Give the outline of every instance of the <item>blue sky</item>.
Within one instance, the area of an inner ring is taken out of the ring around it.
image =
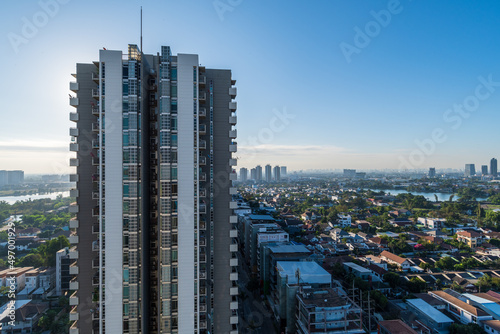
[[[287,165],[292,170],[314,168],[351,168],[364,169],[387,168],[463,168],[465,163],[487,164],[492,157],[500,158],[499,131],[500,82],[500,46],[498,39],[500,3],[460,1],[336,1],[332,0],[302,1],[225,0],[141,1],[50,0],[26,1],[4,0],[0,5],[0,60],[3,64],[0,85],[3,99],[2,118],[0,125],[0,169],[23,169],[30,173],[68,173],[68,127],[75,125],[69,122],[68,87],[76,63],[97,60],[99,48],[126,50],[128,43],[139,43],[139,7],[144,9],[144,53],[156,53],[162,45],[170,45],[174,53],[197,53],[205,66],[213,68],[230,68],[237,82],[239,167],[252,167],[258,164]],[[464,103],[470,108],[459,114],[452,107]],[[27,31],[26,24],[35,24],[36,31]],[[346,50],[357,51],[345,57]]]

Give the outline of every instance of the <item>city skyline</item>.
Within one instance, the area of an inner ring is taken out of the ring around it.
[[[158,1],[144,4],[144,51],[157,50],[160,45],[170,45],[181,53],[200,53],[206,66],[231,68],[242,92],[239,98],[239,140],[238,165],[287,165],[290,170],[355,168],[360,169],[461,168],[468,161],[481,165],[500,154],[494,145],[498,136],[495,126],[500,119],[494,108],[500,101],[498,89],[500,78],[500,47],[491,40],[491,32],[499,27],[495,17],[500,5],[492,3],[469,4],[446,2],[424,4],[408,1],[377,1],[357,3],[319,1],[314,4],[298,2],[259,3],[238,0],[230,5],[223,1],[168,3]],[[67,102],[68,82],[75,63],[99,58],[96,49],[121,50],[130,42],[139,43],[139,3],[100,3],[100,11],[96,14],[93,0],[83,3],[64,0],[45,0],[28,4],[7,0],[2,5],[2,22],[0,26],[4,51],[0,58],[7,65],[1,86],[6,98],[0,147],[1,169],[22,169],[28,173],[68,173]],[[192,23],[206,22],[202,34]],[[117,22],[100,19],[112,15]],[[172,27],[178,27],[175,34],[169,33]],[[489,135],[488,140],[481,140],[484,133]],[[298,20],[305,22],[305,26],[295,24]]]

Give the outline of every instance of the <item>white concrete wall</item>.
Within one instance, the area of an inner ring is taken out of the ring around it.
[[[178,318],[179,333],[194,333],[194,280],[195,274],[194,267],[195,263],[194,240],[194,225],[195,219],[194,206],[195,202],[194,181],[195,162],[194,137],[193,124],[194,120],[193,97],[193,66],[198,67],[198,55],[178,54],[178,61],[177,81],[178,89],[178,217],[178,244],[180,250],[178,256],[178,273],[179,277],[178,290]]]
[[[122,247],[123,222],[122,203],[123,194],[122,176],[123,172],[122,129],[122,51],[112,51],[100,50],[100,61],[105,63],[105,163],[105,231],[105,261],[106,265],[105,292],[105,318],[106,328],[116,333],[123,333],[123,322],[122,318],[123,308],[123,270]]]

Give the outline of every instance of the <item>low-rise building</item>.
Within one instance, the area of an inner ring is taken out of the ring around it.
[[[389,263],[394,264],[398,266],[400,270],[404,271],[408,271],[409,270],[411,265],[409,261],[408,260],[397,255],[387,251],[382,251],[379,257]]]
[[[454,321],[431,305],[426,302],[423,299],[418,298],[406,300],[408,305],[409,305],[409,309],[415,313],[418,317],[419,321],[421,321],[428,327],[434,329],[438,333],[444,334],[449,332],[449,328]]]
[[[469,247],[474,248],[481,245],[483,241],[482,234],[473,230],[468,230],[466,231],[460,231],[456,233],[457,239],[459,241],[464,243],[468,245]]]
[[[378,324],[378,334],[418,334],[418,332],[417,332],[401,320],[397,319],[398,320],[390,320],[380,321]]]
[[[296,333],[300,334],[327,333],[331,334],[340,333],[354,334],[357,333],[364,333],[362,325],[361,309],[346,295],[340,295],[334,288],[315,289],[309,288],[299,289],[297,294]],[[293,329],[288,331],[293,333]]]
[[[444,218],[429,218],[419,217],[417,222],[423,225],[427,228],[431,229],[440,228],[444,227],[445,222],[446,224],[446,219]]]
[[[451,313],[455,317],[463,324],[474,323],[478,324],[482,321],[488,320],[492,320],[492,316],[487,313],[481,309],[465,302],[451,295],[444,291],[429,291],[430,295],[443,301],[447,304],[447,311]]]

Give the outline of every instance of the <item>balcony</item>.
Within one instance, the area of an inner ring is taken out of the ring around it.
[[[76,107],[79,106],[79,98],[75,97],[71,97],[70,96],[69,101],[70,106]]]
[[[70,197],[78,197],[79,195],[79,190],[77,189],[70,189]]]
[[[69,227],[72,228],[78,228],[79,226],[79,220],[78,220],[75,218],[71,219],[70,219],[69,223]]]
[[[204,124],[200,124],[199,127],[199,134],[201,135],[205,135],[206,133],[206,125]]]
[[[92,80],[97,83],[99,82],[99,74],[97,73],[92,73]]]
[[[79,269],[77,265],[76,264],[74,265],[69,267],[69,274],[72,275],[78,275],[79,271]]]
[[[202,102],[206,101],[206,92],[202,91],[200,91],[199,94],[199,101],[204,101]]]
[[[235,79],[231,79],[231,85],[235,86],[234,85],[236,84],[236,80]]]
[[[236,243],[234,243],[230,245],[230,252],[237,252],[238,250],[238,244]]]
[[[229,145],[229,152],[233,152],[231,153],[237,152],[237,146],[236,142],[233,142],[233,143]]]
[[[79,129],[77,128],[70,128],[69,135],[70,133],[70,137],[71,136],[77,137],[79,134]]]
[[[229,132],[229,136],[231,139],[235,139],[237,136],[237,130],[230,130]]]
[[[97,149],[99,148],[99,140],[97,139],[93,139],[92,142],[92,148]]]
[[[229,123],[232,125],[236,125],[237,121],[237,117],[235,116],[229,116]]]
[[[207,179],[206,174],[207,173],[200,173],[199,177],[199,181],[202,182],[206,182]]]
[[[230,201],[229,206],[230,209],[237,209],[238,207],[238,206],[237,202],[233,201]]]
[[[233,310],[237,310],[238,308],[238,302],[236,301],[234,301],[230,303],[230,309]]]
[[[79,165],[79,159],[77,158],[70,158],[70,159],[69,163],[71,167],[78,167]]]
[[[202,220],[200,220],[199,225],[199,229],[202,230],[206,230],[206,221]]]
[[[207,160],[205,156],[200,156],[199,159],[199,165],[201,166],[205,166],[206,164],[206,160]]]
[[[70,174],[69,176],[70,182],[78,182],[79,180],[79,174]]]
[[[230,295],[233,296],[237,295],[239,294],[238,287],[233,287],[231,288],[230,289]]]
[[[70,234],[69,239],[70,244],[78,244],[79,240],[79,237],[76,235],[71,235]]]
[[[206,117],[206,108],[202,107],[199,108],[199,114],[198,112],[199,117]]]
[[[202,279],[206,279],[206,272],[204,271],[200,271],[199,274],[199,278]]]
[[[69,301],[69,305],[72,306],[78,305],[78,303],[79,299],[78,299],[76,291],[70,296]]]
[[[70,90],[76,93],[79,89],[79,83],[77,82],[70,82]]]
[[[75,214],[79,212],[79,205],[75,203],[71,203],[69,207],[69,211],[70,213],[74,213]]]
[[[206,205],[204,204],[200,204],[199,209],[199,213],[202,214],[206,214]]]
[[[238,273],[230,273],[230,280],[233,281],[238,281]]]
[[[229,179],[232,181],[236,181],[237,179],[237,174],[233,172],[234,173],[230,173],[229,175]]]
[[[230,266],[233,267],[239,266],[238,265],[238,258],[233,258],[231,259],[230,260]]]
[[[68,254],[70,259],[78,259],[79,257],[79,252],[75,250],[70,250]]]
[[[204,140],[200,140],[199,145],[199,149],[204,150],[206,149],[206,141]]]
[[[69,120],[75,122],[77,122],[79,119],[79,114],[76,112],[70,112],[69,115]]]
[[[233,187],[230,187],[229,190],[229,194],[232,195],[237,195],[237,189]]]
[[[237,88],[235,87],[230,87],[229,90],[229,94],[232,99],[235,99],[237,94]]]
[[[204,188],[200,188],[199,191],[199,196],[202,197],[206,197],[206,189]]]
[[[238,316],[231,316],[230,319],[230,324],[238,324]]]
[[[200,86],[201,87],[205,87],[206,83],[206,76],[202,75],[200,75],[199,78],[198,82]]]
[[[236,111],[237,107],[237,103],[235,102],[229,102],[229,109],[232,111]]]
[[[75,321],[72,325],[69,330],[69,334],[79,334],[79,330],[77,326],[77,322]]]
[[[237,238],[238,236],[238,230],[234,229],[230,230],[230,237],[233,238]]]
[[[237,160],[235,159],[229,159],[229,165],[232,166],[236,166],[237,164]]]
[[[91,109],[92,109],[92,113],[94,116],[98,116],[99,114],[99,107],[97,106],[92,106]]]
[[[69,316],[69,320],[72,321],[77,321],[79,318],[79,313],[77,311],[77,306],[74,306],[70,311]]]
[[[79,286],[78,281],[71,281],[69,284],[69,290],[78,290]]]
[[[98,99],[99,97],[99,88],[95,89],[92,89],[92,97]]]
[[[236,224],[238,223],[238,219],[237,216],[233,216],[235,215],[229,217],[229,222],[232,224]]]
[[[92,124],[92,131],[97,133],[97,131],[98,133],[100,129],[99,128],[99,123],[95,122],[93,123]]]
[[[69,150],[73,152],[78,152],[79,150],[79,144],[77,143],[70,143],[69,146]]]

